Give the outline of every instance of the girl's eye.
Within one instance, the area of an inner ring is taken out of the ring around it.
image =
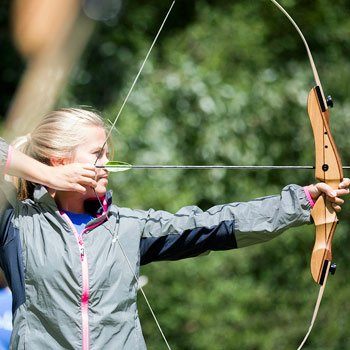
[[[98,159],[102,158],[104,154],[103,150],[99,150],[93,153],[96,155],[97,159]],[[105,155],[108,159],[110,155],[110,153],[108,152],[106,152]]]
[[[102,157],[103,153],[103,151],[101,150],[99,150],[93,153],[96,157],[98,159]]]

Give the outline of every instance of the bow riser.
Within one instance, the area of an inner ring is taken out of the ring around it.
[[[316,154],[315,176],[317,180],[324,182],[331,186],[332,188],[337,189],[340,182],[343,177],[342,164],[330,130],[329,121],[329,110],[326,105],[321,90],[316,86],[310,91],[308,99],[308,111],[314,135]],[[316,234],[315,243],[311,258],[311,273],[316,283],[323,285],[325,276],[328,272],[332,257],[331,244],[338,220],[335,212],[331,204],[324,196],[320,196],[316,202],[311,214],[313,218],[316,228]]]

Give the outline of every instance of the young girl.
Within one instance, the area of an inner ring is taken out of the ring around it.
[[[13,295],[13,330],[11,345],[13,349],[146,349],[141,329],[136,305],[137,281],[140,265],[161,260],[174,260],[195,256],[209,250],[222,250],[238,248],[272,239],[290,227],[311,223],[310,213],[312,202],[324,191],[336,210],[340,211],[343,200],[339,197],[348,193],[349,179],[345,179],[337,191],[324,184],[311,185],[304,188],[294,185],[285,186],[280,195],[266,197],[247,202],[218,205],[204,212],[195,206],[185,207],[173,214],[164,211],[136,210],[118,207],[112,204],[111,193],[107,191],[108,172],[102,168],[95,168],[94,164],[103,165],[108,161],[108,149],[105,145],[106,132],[101,118],[93,112],[77,109],[61,109],[46,116],[33,132],[20,142],[23,153],[9,146],[0,138],[0,168],[4,174],[20,177],[16,196],[11,195],[11,185],[2,179],[3,200],[0,213],[0,266],[4,271]]]

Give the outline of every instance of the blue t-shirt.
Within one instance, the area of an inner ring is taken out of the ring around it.
[[[84,230],[88,222],[94,219],[94,217],[88,214],[78,214],[67,211],[64,211],[64,212],[70,219],[74,225],[78,233],[81,234]]]

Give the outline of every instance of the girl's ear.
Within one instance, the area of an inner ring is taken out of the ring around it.
[[[64,158],[56,158],[52,157],[51,159],[50,157],[50,165],[53,166],[57,166],[64,165],[68,164],[68,160]]]

